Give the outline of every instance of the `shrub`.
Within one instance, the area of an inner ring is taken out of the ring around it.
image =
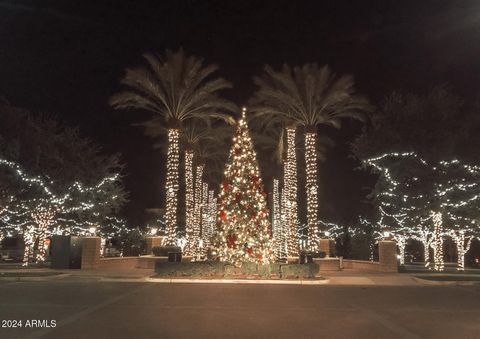
[[[312,257],[315,258],[325,258],[326,256],[326,252],[320,251],[316,252],[312,252]]]
[[[301,250],[300,252],[300,256],[310,256],[313,258],[325,258],[326,256],[326,252],[320,251],[316,251]]]
[[[180,253],[182,252],[180,247],[174,246],[158,246],[152,248],[152,252],[154,255],[155,256],[168,256],[168,253]]]

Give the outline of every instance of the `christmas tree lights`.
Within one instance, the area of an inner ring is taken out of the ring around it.
[[[229,158],[226,166],[224,180],[222,184],[219,199],[219,219],[218,248],[220,259],[238,266],[245,262],[252,262],[260,264],[267,264],[273,260],[273,252],[271,246],[271,231],[265,193],[264,193],[257,162],[256,156],[245,118],[247,110],[243,109],[241,118],[238,123]]]
[[[176,245],[176,231],[178,194],[179,186],[179,130],[171,127],[168,131],[168,140],[167,163],[166,194],[166,211],[165,215],[166,227],[166,245],[172,246]]]

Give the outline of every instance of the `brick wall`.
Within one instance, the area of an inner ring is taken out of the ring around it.
[[[163,238],[158,236],[156,237],[147,237],[145,238],[146,242],[146,251],[147,255],[153,254],[152,253],[152,248],[155,247],[162,246]]]
[[[82,243],[82,256],[81,269],[94,269],[98,267],[100,260],[100,243],[101,241],[99,237],[84,237]]]
[[[347,269],[353,269],[367,271],[373,271],[377,272],[381,271],[380,265],[379,262],[374,262],[361,260],[357,260],[343,259],[342,262],[342,268]]]
[[[389,241],[385,240],[379,242],[379,261],[381,268],[382,272],[398,272],[397,253],[396,241]]]
[[[101,258],[97,267],[99,269],[129,269],[136,268],[138,265],[138,258],[140,257],[113,257],[111,258]]]

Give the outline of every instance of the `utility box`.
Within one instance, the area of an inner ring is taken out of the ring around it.
[[[81,269],[82,251],[82,238],[75,236],[68,236],[54,235],[51,239],[51,267],[54,269]]]

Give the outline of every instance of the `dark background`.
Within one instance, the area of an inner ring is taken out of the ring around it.
[[[235,87],[225,95],[242,106],[254,92],[252,77],[260,72],[265,62],[277,67],[283,63],[298,64],[308,62],[329,63],[337,73],[354,73],[359,91],[376,103],[386,94],[395,89],[422,93],[438,83],[449,83],[455,92],[466,99],[475,99],[480,81],[480,2],[476,1],[243,1],[173,1],[0,1],[0,93],[14,105],[24,107],[36,112],[54,113],[67,124],[80,127],[82,133],[102,145],[105,152],[121,152],[127,165],[125,183],[130,193],[130,201],[123,212],[133,227],[145,222],[144,208],[161,207],[163,200],[164,155],[151,147],[152,141],[142,135],[141,129],[129,126],[146,118],[143,113],[113,111],[107,104],[108,97],[119,89],[118,83],[125,67],[141,64],[141,53],[183,46],[188,53],[204,57],[208,63],[219,63],[221,75],[233,82]],[[327,153],[327,162],[320,166],[320,218],[345,223],[367,207],[361,203],[366,191],[362,188],[372,184],[372,177],[353,169],[359,164],[348,157],[349,143],[360,130],[359,123],[346,123],[341,131],[319,130],[334,138],[337,144]]]

